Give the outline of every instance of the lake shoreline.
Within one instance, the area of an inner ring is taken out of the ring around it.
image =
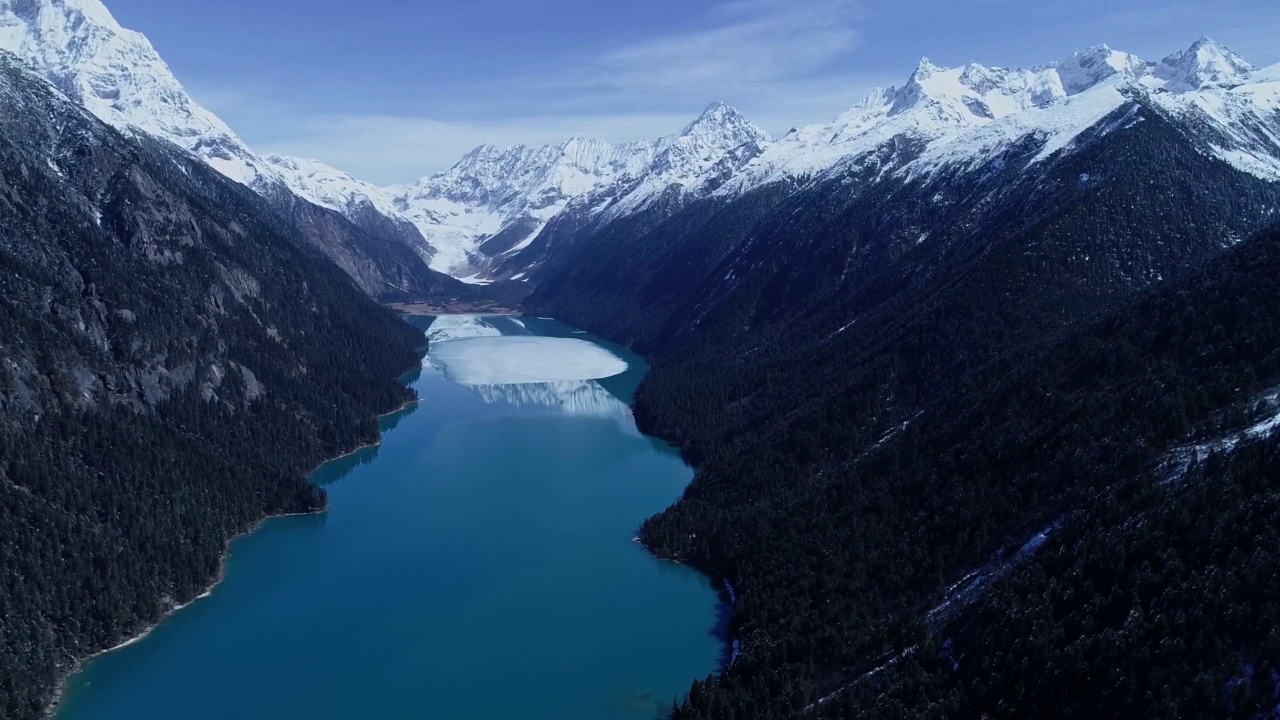
[[[684,565],[695,572],[673,571],[673,567],[658,573],[663,577],[680,577],[690,597],[700,598],[693,607],[700,608],[693,617],[700,617],[698,622],[691,623],[687,626],[677,625],[679,631],[671,633],[675,638],[672,647],[682,647],[700,648],[702,653],[694,652],[693,656],[702,657],[690,665],[701,665],[701,671],[696,668],[687,675],[678,672],[674,678],[667,672],[655,672],[652,677],[661,679],[665,690],[657,695],[670,698],[673,694],[679,697],[686,696],[690,684],[709,671],[718,674],[725,672],[736,658],[738,645],[728,633],[728,624],[733,612],[733,589],[713,572],[709,572],[681,557],[665,557],[635,538],[645,551],[637,560],[637,553],[623,549],[623,555],[630,555],[632,559],[618,564],[622,567],[630,567],[631,563],[637,563],[637,567],[651,567],[651,561],[644,559],[646,555],[662,564],[664,560]],[[171,622],[179,626],[185,626],[191,623],[193,618],[204,627],[205,634],[221,632],[216,628],[225,618],[211,625],[207,620],[200,620],[204,615],[204,607],[217,608],[224,606],[228,599],[236,595],[237,588],[244,585],[246,577],[252,576],[253,565],[241,565],[241,558],[246,558],[245,563],[251,562],[259,546],[254,544],[235,551],[232,547],[235,540],[262,529],[268,521],[289,515],[266,516],[243,532],[228,541],[217,576],[205,591],[186,602],[168,609],[158,620],[127,640],[93,654],[74,664],[49,710],[48,716],[55,717],[79,716],[84,711],[95,717],[96,698],[110,685],[102,685],[111,674],[102,674],[96,664],[86,672],[85,667],[101,657],[146,639],[165,622]],[[312,483],[322,483],[333,474],[345,472],[344,468],[381,461],[400,462],[400,453],[395,452],[359,454],[366,450],[379,446],[386,442],[392,447],[399,447],[402,441],[399,435],[389,435],[389,430],[400,424],[400,418],[396,417],[389,421],[378,423],[377,440],[362,443],[341,454],[321,461],[311,476]],[[144,649],[122,654],[123,660],[119,658],[105,661],[102,667],[110,668],[119,663],[131,665],[136,657],[148,657],[154,652],[152,648],[164,648],[182,640],[174,640],[183,636],[167,630],[155,636]],[[625,400],[621,404],[634,411],[634,388],[628,384],[640,382],[638,378],[625,380],[620,386],[609,388],[610,394]],[[661,455],[678,456],[674,449],[657,440],[656,436],[644,435],[653,447],[648,444],[644,445],[646,449],[655,450]],[[415,407],[421,400],[415,396],[385,413],[378,415],[379,419],[403,413]],[[198,601],[214,596],[214,602],[176,620],[172,619],[177,613]],[[424,361],[421,373],[409,372],[399,378],[402,382],[423,392],[416,383],[419,377],[429,371]],[[644,505],[645,512],[659,512],[679,499],[679,494],[664,497],[661,505]],[[615,538],[610,544],[616,543],[619,536],[618,530],[634,528],[636,520],[644,515],[637,512],[629,518],[625,524],[608,533]],[[624,648],[629,646],[632,641],[624,632],[624,636],[614,637],[609,644]],[[656,667],[664,667],[671,658],[663,661],[662,656],[655,656],[646,663],[640,663],[641,667],[652,664]],[[333,497],[333,508],[339,510],[346,508],[345,495]],[[282,530],[287,534],[304,524],[279,526],[270,532],[274,535]],[[299,629],[323,627],[323,622],[312,619],[300,625]],[[435,421],[436,408],[441,403],[433,402],[425,416],[427,421]],[[551,337],[565,337],[571,330],[567,328],[558,329],[550,328]],[[648,367],[641,357],[636,357],[635,362],[641,378]],[[346,462],[322,471],[319,478],[313,474],[330,463],[340,462],[345,458]],[[237,560],[236,572],[228,578],[230,570],[229,561],[233,554]],[[319,514],[331,508],[327,507],[314,513],[297,513],[297,515]],[[646,703],[652,700],[646,693],[639,696]],[[650,671],[641,669],[639,676],[648,677]],[[687,487],[689,480],[686,475],[680,487]],[[445,394],[443,400],[456,401],[452,396]],[[229,584],[219,592],[215,592],[229,579]],[[666,586],[659,583],[655,592],[659,592]],[[461,407],[469,407],[470,400],[465,400]],[[407,426],[413,428],[419,426],[410,421]],[[593,690],[585,692],[587,697],[592,697]],[[649,582],[656,582],[658,578],[651,577]],[[658,702],[657,706],[666,707],[664,703]],[[678,458],[687,465],[687,459]],[[678,639],[688,636],[689,641]],[[309,528],[313,523],[304,523]],[[412,322],[417,327],[420,322]],[[140,697],[146,697],[145,691]],[[166,603],[174,602],[167,599]],[[688,472],[687,466],[683,472]]]
[[[238,540],[258,531],[271,521],[294,517],[305,517],[325,514],[329,511],[327,506],[313,511],[269,514],[261,518],[246,530],[236,533],[228,539],[221,555],[219,570],[213,581],[198,595],[165,611],[156,621],[130,637],[111,647],[97,651],[74,662],[60,682],[44,713],[44,717],[51,720],[56,718],[59,708],[66,697],[71,679],[84,669],[86,665],[94,660],[142,641],[176,613],[211,595],[226,578],[226,569],[231,553],[231,546]],[[363,443],[348,452],[323,460],[307,473],[308,478],[325,465],[357,454],[365,450],[379,446],[383,442],[381,430],[374,442]],[[393,409],[375,416],[375,421],[394,415],[418,404],[421,398],[413,397]]]
[[[718,579],[717,592],[721,599],[721,607],[723,614],[716,628],[724,644],[720,672],[722,673],[731,667],[737,659],[741,649],[740,639],[733,637],[729,630],[733,609],[736,604],[737,594],[734,587],[727,578],[707,570],[677,554],[659,552],[647,544],[639,534],[630,540],[639,546],[648,554],[656,559],[688,567],[707,578],[715,585]]]

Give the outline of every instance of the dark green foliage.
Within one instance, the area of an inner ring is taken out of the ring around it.
[[[1085,139],[1074,151],[1028,167],[1036,145],[1011,151],[1003,171],[863,188],[855,167],[849,182],[762,191],[728,204],[693,205],[640,233],[608,228],[552,260],[531,306],[657,354],[636,406],[641,425],[678,443],[700,471],[680,503],[646,523],[641,533],[650,547],[732,580],[738,595],[729,631],[742,641],[742,656],[723,676],[697,684],[677,717],[1135,716],[1248,714],[1271,687],[1258,680],[1249,699],[1227,702],[1233,651],[1264,677],[1271,645],[1252,642],[1277,606],[1270,574],[1252,569],[1252,537],[1220,533],[1217,554],[1205,554],[1203,536],[1180,537],[1175,521],[1153,538],[1126,524],[1128,518],[1185,501],[1154,474],[1164,454],[1183,443],[1232,431],[1247,421],[1252,401],[1280,381],[1280,233],[1244,243],[1200,275],[1172,281],[1273,222],[1280,190],[1205,156],[1154,110],[1134,105],[1145,120]],[[1199,638],[1161,657],[1148,633],[1119,642],[1107,634],[1131,584],[1151,582],[1142,566],[1111,565],[1102,551],[1109,546],[1145,559],[1178,552],[1185,560],[1161,578],[1181,583],[1220,566],[1240,580],[1220,603],[1197,591],[1175,594],[1188,615],[1143,596],[1144,621],[1174,633],[1206,625]],[[1027,610],[1038,595],[1065,593],[1061,558],[1098,532],[1062,605],[1061,626]],[[1207,512],[1225,533],[1247,508],[1188,504],[1180,513]],[[1188,483],[1212,486],[1229,473],[1222,464],[1197,467]],[[1052,527],[1042,554],[1014,555],[1034,533]],[[1095,683],[1105,693],[1092,704],[1070,699]],[[977,570],[984,581],[971,593],[961,580]],[[1261,498],[1266,492],[1246,483],[1238,497]],[[1071,655],[1074,675],[1054,673]],[[1267,607],[1243,604],[1260,594]]]
[[[374,303],[258,197],[172,147],[144,138],[128,139],[101,124],[4,57],[0,59],[0,385],[0,718],[38,718],[75,662],[145,629],[175,604],[190,600],[215,580],[227,542],[271,514],[322,510],[326,497],[305,478],[324,459],[377,439],[376,417],[413,397],[396,377],[417,365],[422,335]]]
[[[818,460],[798,469],[784,445],[761,438],[735,445],[732,458],[713,456],[684,501],[646,526],[645,535],[654,546],[733,577],[739,596],[733,625],[744,641],[744,657],[728,674],[732,689],[722,701],[785,716],[794,701],[778,687],[807,688],[808,695],[825,695],[851,683],[850,700],[831,705],[859,716],[1156,716],[1176,705],[1186,716],[1231,715],[1226,684],[1239,664],[1270,668],[1269,622],[1280,606],[1280,587],[1248,524],[1270,523],[1278,487],[1273,444],[1196,466],[1171,486],[1161,459],[1175,447],[1229,433],[1250,422],[1251,400],[1280,381],[1280,230],[1238,248],[1227,260],[1089,328],[995,361],[881,444],[840,462]],[[944,602],[941,590],[974,569],[989,567],[1041,529],[1053,526],[1045,549],[1018,562],[1009,578],[952,623],[930,626],[928,611]],[[1155,628],[1125,639],[1111,636],[1136,605]],[[913,645],[917,651],[867,683],[853,681]],[[1177,579],[1173,585],[1155,582],[1144,562]],[[1182,643],[1162,656],[1157,651],[1167,638]],[[1171,588],[1171,594],[1157,598],[1132,593]],[[686,717],[725,717],[692,707]],[[1193,696],[1181,692],[1191,681],[1202,684]],[[1074,681],[1052,670],[1070,665]],[[1056,616],[1050,597],[1062,594]]]

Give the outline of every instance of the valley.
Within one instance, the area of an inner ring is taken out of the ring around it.
[[[310,480],[327,491],[329,506],[323,515],[276,519],[231,544],[225,581],[138,641],[93,660],[72,679],[56,717],[67,719],[304,715],[317,718],[431,716],[653,718],[684,690],[689,680],[718,670],[726,647],[718,629],[723,603],[712,581],[693,570],[652,558],[630,539],[641,519],[674,501],[692,474],[671,449],[636,432],[626,402],[645,371],[644,361],[617,348],[623,372],[572,382],[463,386],[444,380],[430,355],[406,380],[421,401],[380,421],[381,443],[319,467]],[[433,348],[468,342],[478,328],[488,338],[584,338],[551,321],[489,317],[433,332]],[[298,695],[299,685],[313,685],[318,691]]]
[[[773,134],[721,101],[649,138],[479,145],[447,168],[398,185],[366,181],[318,161],[255,150],[184,88],[146,36],[123,27],[99,0],[0,0],[0,708],[0,717],[40,718],[65,686],[58,717],[356,716],[765,718],[1273,717],[1280,692],[1276,534],[1280,497],[1275,391],[1280,370],[1280,65],[1262,66],[1205,36],[1155,61],[1099,44],[1020,68],[917,62],[828,121]],[[180,608],[145,639],[95,658]],[[230,552],[225,583],[201,599]]]

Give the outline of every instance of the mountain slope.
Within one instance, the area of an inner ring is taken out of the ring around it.
[[[1280,317],[1274,307],[1280,232],[1273,228],[1195,273],[1101,319],[1015,347],[995,347],[961,374],[932,385],[933,402],[885,433],[863,434],[860,399],[845,388],[737,437],[710,456],[682,502],[646,525],[641,536],[657,550],[725,574],[737,590],[732,629],[742,644],[738,661],[720,680],[698,684],[677,717],[1111,717],[1267,717],[1275,705],[1274,640],[1268,629],[1280,606],[1269,542],[1280,486],[1276,455],[1275,388],[1280,379]],[[682,436],[705,441],[714,424]],[[773,383],[796,385],[774,369]]]
[[[465,291],[422,265],[432,251],[412,225],[375,207],[333,207],[324,201],[316,203],[334,214],[327,218],[321,208],[300,208],[299,196],[315,200],[286,181],[294,178],[280,171],[274,162],[256,156],[226,124],[190,97],[144,36],[121,27],[99,0],[0,0],[0,48],[16,53],[53,84],[105,122],[127,133],[145,133],[182,147],[228,177],[251,188],[272,201],[283,215],[297,220],[297,228],[352,275],[369,295],[383,299],[434,298]]]
[[[438,246],[450,249],[451,265],[433,265],[459,274],[475,269],[485,277],[510,276],[524,272],[522,267],[495,272],[492,266],[526,247],[553,220],[573,204],[586,198],[599,205],[602,196],[609,196],[610,215],[621,215],[638,210],[666,191],[682,193],[694,180],[712,171],[727,174],[757,154],[769,136],[724,103],[714,103],[678,133],[652,141],[619,144],[577,137],[562,144],[531,148],[520,145],[503,151],[490,145],[477,148],[450,169],[406,187],[386,189],[397,212],[410,219]]]
[[[542,253],[529,306],[653,355],[653,367],[637,398],[637,418],[647,430],[678,443],[699,472],[680,503],[644,525],[641,536],[650,548],[729,579],[737,593],[730,629],[742,652],[721,679],[696,685],[677,717],[959,717],[1245,715],[1275,688],[1218,664],[1237,662],[1200,635],[1168,651],[1134,639],[1154,628],[1213,627],[1249,663],[1263,668],[1271,645],[1233,627],[1232,612],[1267,619],[1280,602],[1264,573],[1251,572],[1249,535],[1214,536],[1217,558],[1168,536],[1147,537],[1116,517],[1124,506],[1169,529],[1192,507],[1258,525],[1240,504],[1206,505],[1191,497],[1162,494],[1149,471],[1180,447],[1263,420],[1253,409],[1276,383],[1272,274],[1278,235],[1248,240],[1280,218],[1280,187],[1268,170],[1280,154],[1268,77],[1205,40],[1174,60],[1153,64],[1104,50],[1027,73],[921,65],[905,90],[877,93],[834,128],[785,136],[717,189],[686,205],[553,229],[529,246]],[[1128,599],[1116,573],[1146,580],[1157,574],[1104,555],[1082,528],[1097,526],[1152,564],[1175,554],[1188,562],[1161,575],[1195,583],[1197,572],[1229,567],[1239,581],[1225,597],[1174,584],[1161,602]],[[1206,473],[1267,502],[1275,490],[1217,466]],[[1040,592],[1058,598],[1051,612],[1028,612]],[[1263,448],[1245,466],[1273,475]],[[1249,704],[1234,704],[1226,685],[1248,689]],[[1153,625],[1125,626],[1133,606]],[[1036,549],[1049,548],[1053,564],[1039,566]],[[983,594],[1008,578],[1007,594]],[[1167,499],[1178,511],[1150,513]],[[1107,690],[1095,703],[1085,688]]]
[[[0,52],[0,407],[0,717],[38,718],[77,661],[139,632],[177,604],[192,599],[215,579],[228,541],[270,514],[318,510],[326,499],[305,477],[319,461],[376,438],[375,417],[410,398],[396,377],[416,365],[421,335],[374,303],[257,195],[221,176],[186,152],[144,134],[121,135],[72,102],[7,53]]]

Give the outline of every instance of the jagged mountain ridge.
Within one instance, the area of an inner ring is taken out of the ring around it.
[[[650,143],[613,143],[576,139],[558,145],[500,150],[482,145],[450,169],[403,188],[360,187],[360,191],[388,210],[410,217],[426,237],[439,238],[439,245],[453,247],[454,272],[480,271],[477,277],[534,277],[543,257],[543,237],[605,225],[670,200],[675,206],[710,196],[728,200],[771,183],[806,183],[846,172],[853,165],[873,161],[887,173],[937,173],[956,166],[978,169],[1027,137],[1042,143],[1039,160],[1063,149],[1134,96],[1145,97],[1203,132],[1205,149],[1258,176],[1280,178],[1280,155],[1275,151],[1280,100],[1274,69],[1259,70],[1215,41],[1205,39],[1156,63],[1102,45],[1079,51],[1053,63],[1028,70],[983,67],[974,63],[948,70],[923,60],[903,87],[878,88],[831,123],[799,128],[774,141],[726,105],[716,102],[685,131]],[[893,152],[892,165],[882,163],[887,147],[910,150]]]
[[[667,214],[688,202],[709,197],[726,202],[775,183],[798,188],[848,174],[853,169],[875,168],[872,181],[944,174],[957,168],[980,173],[1001,166],[1002,156],[1028,142],[1038,145],[1037,162],[1067,148],[1132,99],[1142,99],[1196,133],[1204,150],[1253,175],[1280,180],[1280,85],[1276,68],[1258,70],[1234,52],[1207,38],[1156,63],[1102,45],[1078,51],[1056,62],[1028,70],[990,68],[974,63],[956,68],[939,68],[924,58],[904,86],[877,89],[833,122],[795,129],[778,139],[735,131],[737,113],[717,102],[703,116],[720,117],[730,141],[719,143],[697,163],[667,165],[659,155],[639,172],[627,172],[554,208],[554,218],[518,224],[518,214],[501,223],[471,230],[485,240],[517,227],[520,241],[500,243],[488,277],[538,278],[550,245],[568,235],[581,236],[655,206]],[[425,179],[416,185],[418,197],[447,195],[442,186],[465,181],[487,191],[486,177],[509,159],[485,147],[445,174]],[[430,236],[429,218],[419,217],[419,227]]]
[[[1042,158],[1061,149],[1132,96],[1141,95],[1172,111],[1190,115],[1198,110],[1221,132],[1258,119],[1268,126],[1273,140],[1280,131],[1280,90],[1271,70],[1258,71],[1232,51],[1204,37],[1190,47],[1155,64],[1102,45],[1076,52],[1055,63],[1028,70],[990,68],[974,63],[956,68],[939,68],[924,58],[902,88],[879,88],[833,122],[793,130],[768,148],[721,190],[724,195],[740,194],[770,182],[811,178],[826,172],[837,172],[888,143],[907,141],[926,146],[912,171],[932,171],[951,165],[987,162],[1009,145],[1029,136],[1040,136],[1044,143]],[[1250,144],[1224,131],[1235,144],[1216,148],[1224,158],[1256,174],[1280,178],[1280,159],[1272,148],[1265,152],[1249,148],[1250,161],[1230,155],[1230,151]],[[1207,107],[1218,103],[1231,109],[1214,116]]]
[[[251,188],[270,201],[283,216],[293,219],[298,230],[351,275],[365,292],[377,298],[425,297],[466,293],[451,280],[431,273],[421,261],[433,251],[410,222],[363,207],[333,208],[327,202],[316,208],[300,207],[298,194],[271,162],[256,156],[224,122],[191,98],[145,36],[122,27],[99,0],[0,0],[0,49],[15,53],[68,97],[83,105],[101,120],[127,133],[143,133],[169,142],[189,152],[229,178]],[[325,216],[334,208],[342,215]]]
[[[800,184],[845,173],[851,166],[875,164],[882,175],[936,173],[953,166],[980,167],[1029,137],[1042,144],[1041,159],[1063,148],[1131,97],[1142,94],[1199,130],[1208,151],[1258,176],[1280,179],[1280,160],[1274,148],[1280,129],[1280,70],[1255,68],[1237,54],[1206,38],[1156,63],[1100,45],[1030,71],[989,68],[974,63],[948,70],[923,60],[903,87],[878,89],[833,122],[797,128],[776,141],[723,103],[714,103],[683,131],[652,141],[617,143],[581,138],[543,147],[477,148],[450,169],[405,186],[378,187],[316,161],[255,154],[221,120],[192,100],[144,36],[120,27],[99,0],[0,0],[0,47],[16,51],[71,96],[114,126],[139,128],[184,147],[230,177],[291,208],[290,194],[337,212],[372,237],[404,245],[437,270],[474,280],[536,278],[550,240],[658,207],[670,210],[703,197],[734,198],[772,183]],[[343,257],[339,264],[353,268],[361,258]]]
[[[770,140],[769,135],[724,103],[715,102],[680,132],[651,141],[616,143],[590,138],[573,138],[561,144],[533,147],[518,145],[504,150],[488,144],[474,149],[451,168],[408,185],[381,188],[356,180],[319,162],[272,156],[266,157],[299,193],[322,205],[345,212],[355,204],[366,203],[413,222],[438,252],[431,261],[434,268],[460,275],[484,276],[492,258],[525,248],[551,220],[576,200],[618,193],[617,187],[633,187],[631,210],[640,207],[649,196],[672,185],[686,185],[739,154],[738,165],[756,155]]]

